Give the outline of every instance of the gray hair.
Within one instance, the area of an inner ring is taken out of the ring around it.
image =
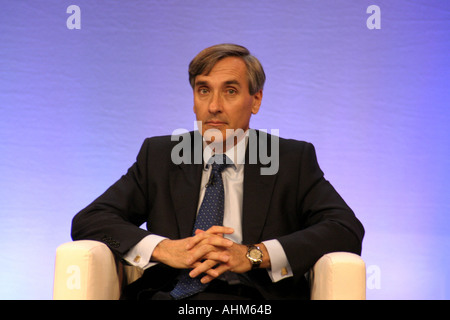
[[[266,77],[262,66],[258,59],[252,55],[250,53],[248,49],[242,46],[234,44],[219,44],[207,48],[201,51],[189,64],[189,81],[192,88],[194,88],[196,76],[203,74],[207,75],[212,69],[217,62],[227,57],[241,57],[247,68],[249,91],[250,95],[253,95],[263,89]]]

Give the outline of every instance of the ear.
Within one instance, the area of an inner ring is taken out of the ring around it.
[[[253,95],[253,103],[251,111],[252,111],[252,114],[254,114],[258,113],[260,107],[262,102],[263,92],[262,90],[259,91]]]

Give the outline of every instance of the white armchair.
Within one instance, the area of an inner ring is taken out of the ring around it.
[[[106,245],[98,241],[82,240],[62,244],[57,249],[56,254],[53,299],[58,300],[119,300],[122,283],[130,283],[138,279],[143,273],[142,269],[130,266],[123,266],[120,262],[116,261],[112,253]],[[364,300],[366,296],[366,275],[365,264],[361,257],[355,254],[343,252],[334,252],[323,256],[310,271],[311,293],[311,300]]]

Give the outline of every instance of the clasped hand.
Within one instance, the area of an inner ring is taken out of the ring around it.
[[[224,234],[231,234],[235,231],[232,228],[220,226],[214,226],[206,231],[196,230],[195,235],[184,239],[176,240],[162,240],[155,249],[153,253],[152,259],[166,264],[172,267],[182,269],[192,269],[189,275],[194,278],[202,274],[206,274],[201,278],[201,283],[207,283],[218,277],[226,271],[230,271],[238,273],[243,273],[251,270],[251,264],[246,257],[247,246],[238,244],[228,239],[224,238]]]

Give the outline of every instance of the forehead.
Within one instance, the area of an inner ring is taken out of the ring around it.
[[[205,81],[210,82],[228,82],[232,80],[238,82],[242,85],[245,85],[247,82],[247,68],[244,62],[241,58],[237,57],[227,57],[217,62],[208,74],[201,74],[196,77],[196,83]]]

